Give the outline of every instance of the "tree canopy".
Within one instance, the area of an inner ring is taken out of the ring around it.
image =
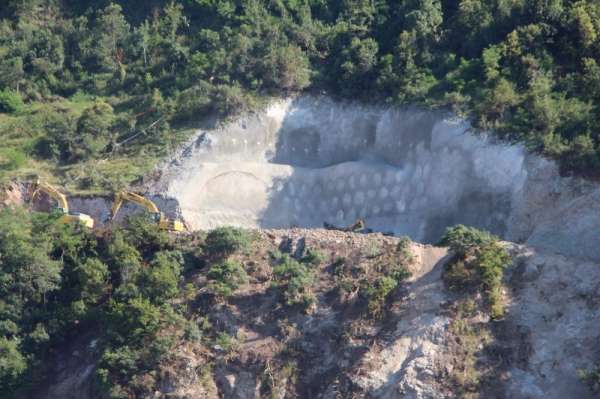
[[[47,126],[49,143],[36,156],[53,157],[66,164],[92,158],[114,150],[137,129],[144,133],[135,136],[143,146],[168,141],[171,124],[209,112],[235,113],[260,96],[306,90],[394,104],[408,103],[450,108],[472,117],[477,127],[493,129],[507,139],[524,142],[531,149],[561,160],[564,168],[582,173],[596,173],[600,167],[599,133],[600,43],[600,5],[590,0],[464,0],[458,1],[436,0],[278,0],[274,1],[204,0],[100,1],[6,0],[0,8],[0,112],[19,112],[22,100],[27,104],[83,93],[109,100],[96,102],[81,115],[61,115],[64,134],[56,134],[56,121]]]

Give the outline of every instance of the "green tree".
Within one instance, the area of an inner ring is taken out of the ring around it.
[[[95,304],[106,292],[109,286],[109,273],[108,266],[98,259],[90,258],[85,260],[76,270],[81,287],[81,296],[85,303]]]
[[[113,132],[113,128],[115,121],[115,117],[112,106],[103,101],[98,101],[91,106],[85,109],[77,122],[77,133],[78,141],[75,150],[75,157],[81,159],[86,159],[96,155],[106,148],[111,141],[114,140]]]
[[[4,112],[5,113],[17,113],[23,109],[23,102],[21,96],[17,93],[7,89],[3,90],[0,90],[0,113]]]
[[[28,367],[26,359],[19,350],[19,345],[20,343],[18,339],[9,339],[4,337],[0,337],[0,387],[3,392],[2,396],[6,393],[10,392],[17,388],[21,377]]]
[[[179,291],[178,286],[181,278],[183,259],[181,253],[176,251],[163,251],[155,253],[150,265],[141,273],[140,280],[140,284],[143,294],[155,303],[162,303],[176,296]]]
[[[365,295],[368,301],[368,311],[371,316],[375,318],[378,318],[382,316],[384,307],[389,295],[398,285],[398,281],[391,277],[383,276],[377,279],[373,285],[369,285],[365,290]]]
[[[269,49],[267,54],[262,63],[262,68],[264,68],[265,82],[270,86],[285,90],[301,90],[307,87],[310,83],[310,66],[308,58],[298,46],[289,45],[283,47],[274,45]]]
[[[96,19],[94,30],[95,39],[94,54],[97,59],[97,64],[100,69],[104,71],[115,72],[119,71],[122,65],[124,55],[123,53],[129,35],[130,27],[122,13],[122,9],[119,4],[111,3],[100,11]]]

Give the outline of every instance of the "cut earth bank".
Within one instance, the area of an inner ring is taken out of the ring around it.
[[[407,235],[418,242],[437,242],[446,227],[461,223],[490,231],[509,241],[519,242],[568,256],[600,260],[600,186],[580,179],[561,177],[555,163],[527,153],[521,146],[503,144],[484,134],[474,134],[467,122],[443,112],[373,106],[336,102],[326,97],[301,97],[274,102],[263,111],[247,115],[213,130],[201,130],[172,158],[157,168],[160,179],[151,185],[151,191],[171,200],[165,203],[167,209],[179,208],[181,215],[193,229],[208,229],[223,225],[257,228],[322,227],[324,222],[346,227],[360,217],[375,231]]]

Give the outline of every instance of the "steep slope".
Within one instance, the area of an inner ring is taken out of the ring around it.
[[[600,259],[600,248],[595,244],[600,230],[600,187],[583,180],[561,177],[555,164],[528,153],[521,147],[498,143],[484,134],[475,135],[467,122],[442,112],[389,108],[335,102],[325,97],[302,97],[275,102],[263,112],[248,115],[215,130],[201,131],[171,160],[157,169],[162,176],[152,189],[178,201],[182,215],[193,228],[205,228],[231,224],[246,227],[279,228],[298,227],[322,227],[324,222],[346,226],[362,216],[370,227],[378,231],[405,234],[420,242],[435,242],[447,226],[462,223],[489,230],[508,240],[524,242],[565,254]]]
[[[183,342],[155,373],[160,388],[153,397],[186,398],[225,398],[292,397],[454,398],[460,393],[489,398],[594,398],[593,394],[577,377],[577,370],[591,365],[598,354],[593,349],[600,338],[597,298],[600,291],[600,271],[593,263],[540,252],[524,246],[506,244],[516,261],[507,271],[506,296],[510,303],[505,320],[493,322],[485,312],[476,308],[464,313],[459,306],[470,298],[447,289],[442,275],[450,258],[446,249],[416,244],[399,244],[399,239],[376,234],[366,235],[334,231],[293,229],[260,231],[249,250],[234,256],[249,270],[250,280],[228,300],[214,302],[206,290],[205,271],[187,281],[200,288],[193,302],[196,315],[202,320],[204,338],[197,343]],[[312,289],[316,297],[315,305],[306,312],[282,304],[278,289],[273,287],[273,258],[280,250],[292,254],[305,253],[309,247],[325,257],[317,264]],[[385,313],[379,318],[369,317],[364,296],[365,283],[373,284],[395,262],[406,266],[412,276],[388,297]],[[37,398],[85,397],[81,378],[89,365],[83,361],[79,371],[68,368],[68,359],[64,358],[54,367],[73,371],[56,375],[57,380]],[[85,351],[93,351],[92,337],[71,354],[71,359],[89,359]]]

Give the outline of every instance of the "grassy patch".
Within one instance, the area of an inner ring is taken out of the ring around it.
[[[62,117],[77,118],[99,98],[79,92],[67,99],[62,99],[48,103],[37,102],[23,106],[19,112],[10,114],[0,113],[0,139],[2,146],[0,153],[0,183],[18,179],[30,179],[37,175],[46,181],[62,186],[71,193],[97,195],[106,194],[127,187],[149,173],[163,159],[193,134],[195,130],[185,125],[170,129],[166,139],[156,143],[150,143],[134,140],[115,151],[110,151],[92,158],[74,163],[66,164],[50,157],[40,157],[40,153],[52,153],[53,149],[44,140],[49,137],[46,125],[51,118]]]
[[[456,389],[458,396],[464,398],[476,398],[483,375],[478,366],[479,355],[482,348],[489,344],[492,340],[492,335],[488,328],[482,323],[476,323],[474,320],[477,310],[477,304],[473,301],[469,299],[459,302],[457,307],[455,316],[450,325],[449,331],[456,338],[454,360],[450,375],[450,379]]]

